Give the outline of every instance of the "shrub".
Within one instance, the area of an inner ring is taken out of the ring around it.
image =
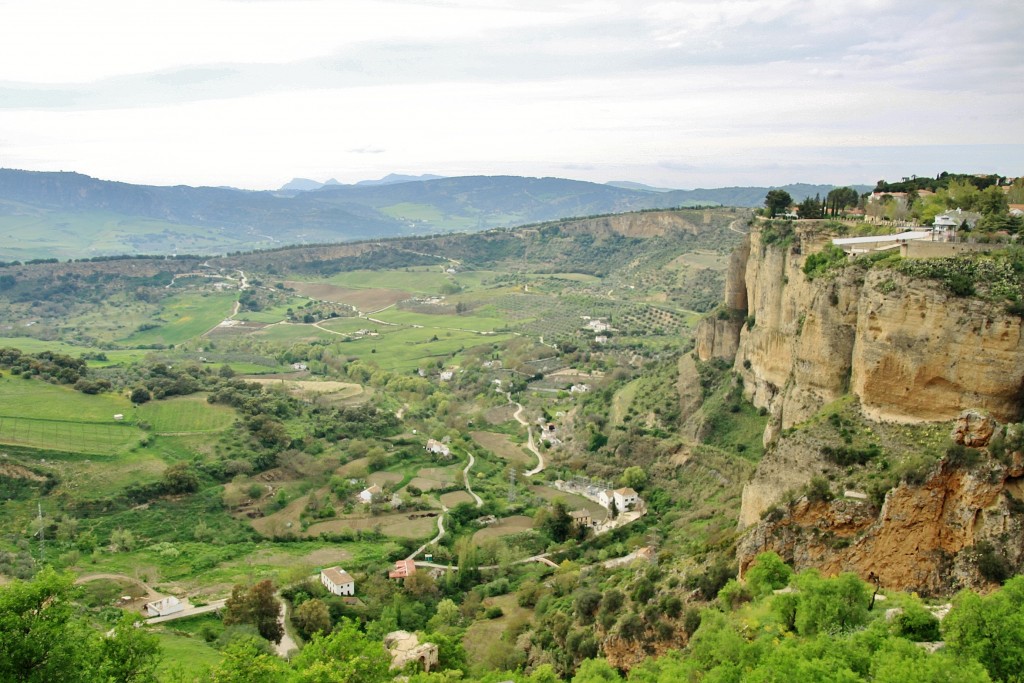
[[[941,639],[939,619],[920,605],[916,603],[910,603],[894,620],[895,631],[899,635],[915,642],[934,642]]]
[[[1013,573],[1013,569],[1007,557],[989,541],[980,541],[975,546],[977,567],[979,572],[985,579],[997,583],[1004,583]]]
[[[807,493],[808,500],[812,502],[827,502],[832,500],[834,496],[828,480],[821,476],[814,476],[808,484]]]
[[[781,589],[788,585],[793,573],[792,569],[774,552],[767,552],[758,555],[753,566],[748,569],[746,576],[747,583],[755,595],[762,595],[776,589]]]
[[[946,450],[946,460],[951,466],[968,469],[974,466],[979,462],[981,454],[979,450],[959,444],[953,444]]]
[[[502,608],[496,605],[490,607],[486,609],[484,616],[488,619],[496,619],[504,616]]]

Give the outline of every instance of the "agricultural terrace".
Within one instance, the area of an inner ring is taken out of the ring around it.
[[[0,443],[54,451],[77,452],[101,455],[111,455],[137,443],[143,436],[142,432],[126,420],[122,422],[114,421],[114,414],[129,414],[132,406],[125,397],[108,394],[89,396],[69,388],[17,377],[0,377]]]
[[[237,298],[235,293],[230,292],[218,293],[204,293],[197,295],[195,291],[171,297],[164,302],[157,317],[140,330],[122,340],[123,344],[137,346],[158,344],[167,346],[179,344],[203,334],[216,326],[223,320],[231,315]]]

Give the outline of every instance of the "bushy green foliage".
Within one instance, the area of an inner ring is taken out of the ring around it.
[[[941,639],[939,619],[917,602],[911,602],[904,607],[902,612],[894,618],[893,625],[898,635],[916,642],[934,642]]]
[[[755,596],[764,595],[774,590],[783,588],[788,585],[793,575],[792,569],[774,552],[767,552],[758,555],[754,563],[747,571],[745,577],[748,585]]]
[[[35,682],[63,681],[89,683],[96,681],[131,681],[149,683],[154,681],[159,647],[153,634],[134,628],[134,618],[128,615],[120,619],[106,638],[78,614],[74,605],[74,576],[44,569],[31,582],[16,581],[0,589],[0,680]]]
[[[970,296],[983,293],[994,300],[1019,299],[1024,285],[1020,274],[1024,271],[1024,249],[1012,248],[989,255],[975,254],[944,258],[920,259],[908,259],[900,261],[896,269],[911,277],[926,278],[939,280],[956,296]]]
[[[1010,580],[1001,590],[984,597],[967,590],[955,599],[953,609],[942,623],[942,633],[948,649],[951,653],[964,659],[980,662],[995,681],[1018,682],[1024,679],[1024,577],[1019,576]]]
[[[803,271],[809,280],[813,280],[829,272],[834,269],[843,265],[848,261],[848,257],[842,249],[834,245],[829,245],[824,250],[808,255],[803,266]]]

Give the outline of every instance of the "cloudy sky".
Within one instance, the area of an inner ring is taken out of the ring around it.
[[[1024,15],[1017,0],[740,0],[622,1],[574,0],[0,0],[0,166],[36,170],[72,170],[107,179],[156,184],[227,185],[256,189],[276,188],[294,177],[350,182],[398,173],[551,175],[597,181],[630,180],[677,188],[798,182],[855,183],[948,171],[1024,174]]]

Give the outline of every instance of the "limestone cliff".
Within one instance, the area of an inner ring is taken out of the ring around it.
[[[722,312],[703,321],[697,333],[696,354],[701,360],[728,357],[734,347],[733,368],[743,380],[745,397],[772,416],[763,436],[768,449],[744,492],[739,526],[748,528],[737,551],[742,569],[762,550],[775,550],[801,568],[813,566],[830,573],[852,569],[866,578],[872,572],[887,586],[935,593],[985,584],[978,571],[978,544],[989,541],[1015,568],[1024,564],[1024,478],[1020,454],[1011,462],[986,458],[981,466],[969,468],[943,460],[925,477],[899,478],[892,468],[908,457],[936,463],[950,443],[946,435],[914,445],[915,435],[931,433],[968,408],[982,409],[1002,422],[1019,422],[1024,411],[1024,337],[1021,317],[1006,314],[1002,306],[976,298],[954,296],[937,281],[906,276],[891,268],[848,265],[811,280],[802,271],[807,257],[828,243],[819,233],[777,227],[753,230],[729,275],[731,284],[742,283],[743,293],[732,291]],[[825,456],[836,447],[862,453],[870,444],[881,453],[867,465],[841,465]],[[830,483],[840,499],[829,502],[799,496],[815,475]],[[842,434],[822,421],[844,411]],[[874,487],[874,500],[856,491],[843,498],[844,488]]]
[[[806,255],[820,249],[825,239],[810,232],[797,232],[790,243],[768,244],[762,230],[753,230],[746,245],[733,256],[742,261],[729,268],[726,314],[706,318],[697,331],[696,352],[702,360],[727,357],[735,347],[735,370],[742,375],[746,395],[756,406],[768,408],[773,418],[765,434],[766,443],[774,440],[779,431],[804,421],[827,403],[849,392],[857,396],[867,416],[880,421],[949,421],[967,407],[984,408],[1003,421],[1019,421],[1024,405],[1024,341],[1021,317],[1004,314],[1001,308],[977,299],[956,297],[934,281],[908,278],[890,269],[845,268],[834,276],[809,280],[802,270]],[[734,291],[741,277],[744,291]],[[745,314],[746,325],[735,322]]]
[[[740,332],[748,306],[745,276],[750,247],[749,236],[732,252],[726,272],[724,296],[724,305],[719,313],[702,321],[695,334],[695,345],[698,356],[703,360],[718,358],[731,360],[735,358],[739,343]]]

